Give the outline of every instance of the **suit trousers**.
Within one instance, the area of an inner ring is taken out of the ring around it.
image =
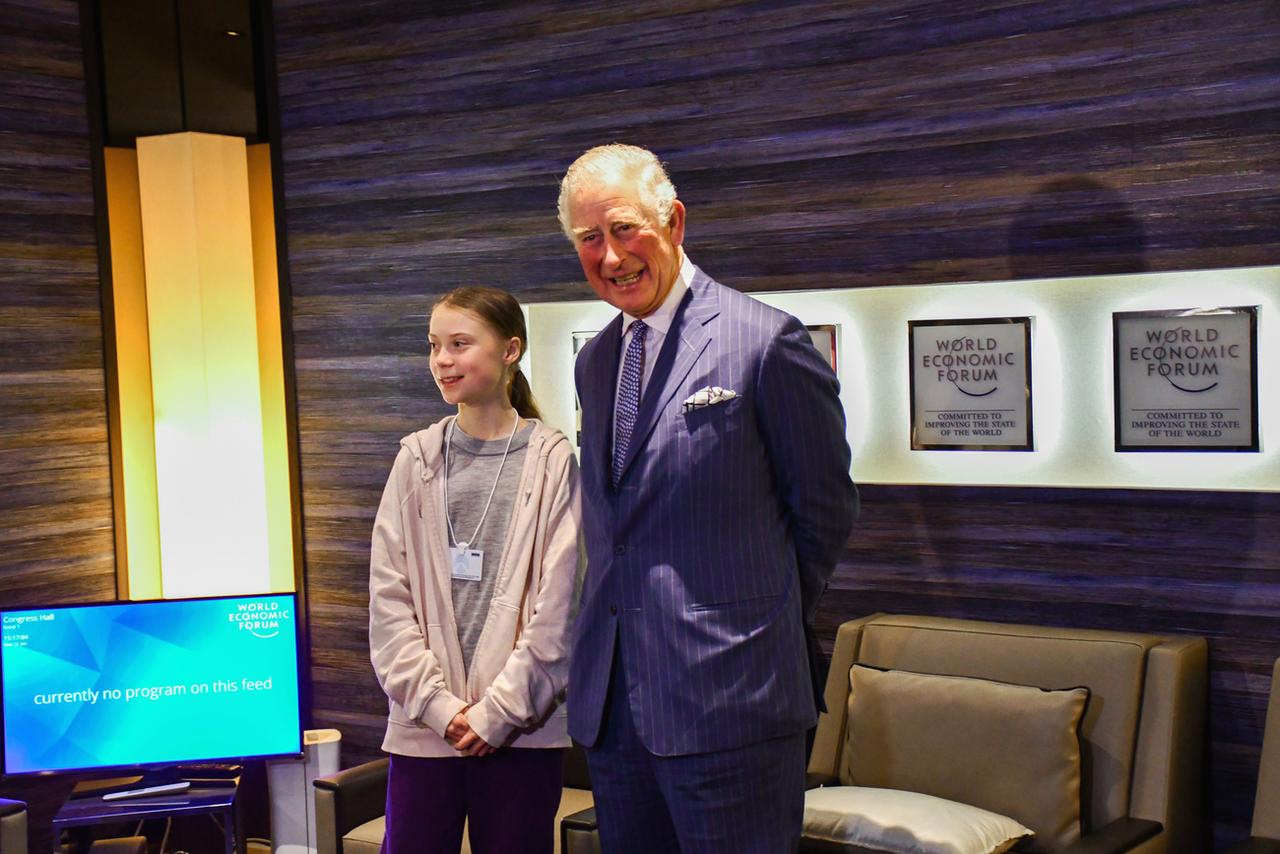
[[[601,736],[587,754],[603,854],[675,854],[790,854],[798,849],[803,817],[805,773],[805,736],[803,732],[722,751],[678,756],[656,756],[646,749],[634,728],[620,656],[615,655]]]
[[[473,854],[553,854],[555,832],[554,819],[561,800],[564,750],[555,748],[539,749],[503,748],[488,756],[428,758],[391,755],[388,777],[385,832],[381,854],[458,854],[465,820]]]

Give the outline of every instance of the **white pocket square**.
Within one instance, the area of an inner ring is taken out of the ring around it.
[[[708,386],[697,391],[682,402],[683,411],[689,411],[723,403],[736,398],[737,392],[717,386]]]

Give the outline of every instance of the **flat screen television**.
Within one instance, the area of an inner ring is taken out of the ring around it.
[[[0,611],[0,703],[3,731],[3,770],[6,775],[102,769],[150,769],[260,757],[298,755],[302,748],[297,613],[294,593],[197,599],[101,603]]]

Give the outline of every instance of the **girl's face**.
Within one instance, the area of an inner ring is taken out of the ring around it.
[[[438,306],[432,312],[429,331],[431,371],[445,401],[453,405],[479,406],[508,403],[508,369],[520,358],[519,338],[502,339],[495,330],[473,313],[447,304]]]

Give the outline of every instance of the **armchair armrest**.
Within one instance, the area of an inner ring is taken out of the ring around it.
[[[26,852],[28,844],[27,817],[27,804],[23,801],[0,798],[0,851]]]
[[[1074,843],[1061,850],[1060,854],[1121,854],[1130,850],[1140,843],[1160,833],[1164,829],[1159,822],[1125,817],[1114,821],[1081,838]]]
[[[563,817],[560,824],[561,848],[562,854],[599,854],[600,846],[595,808],[591,807]]]
[[[387,780],[389,759],[384,758],[369,762],[314,780],[316,809],[316,827],[319,850],[323,854],[339,854],[341,850],[341,838],[356,827],[385,813]]]

